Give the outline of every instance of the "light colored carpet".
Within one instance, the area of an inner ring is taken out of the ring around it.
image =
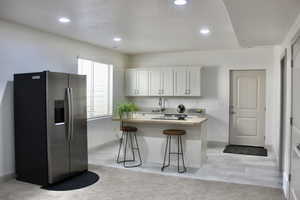
[[[132,170],[92,166],[90,170],[96,172],[100,177],[100,181],[89,187],[78,190],[63,192],[48,191],[41,189],[37,186],[13,180],[0,185],[0,199],[3,200],[120,200],[205,200],[282,200],[282,192],[278,189],[255,186],[234,184],[230,183],[207,181],[178,177],[131,171]]]

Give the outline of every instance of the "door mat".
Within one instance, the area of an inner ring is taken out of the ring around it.
[[[266,149],[263,147],[245,146],[241,145],[227,145],[223,152],[225,153],[240,154],[248,155],[261,156],[268,156],[268,154],[267,149]]]
[[[78,189],[86,187],[91,185],[95,183],[99,180],[99,176],[96,173],[88,171],[77,176],[73,177],[70,178],[58,183],[51,185],[47,186],[43,186],[42,189],[54,191],[65,191]]]

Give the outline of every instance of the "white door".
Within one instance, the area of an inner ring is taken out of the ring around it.
[[[188,79],[187,78],[188,86],[188,90],[187,92],[189,96],[201,96],[201,68],[194,68],[192,67],[187,69],[187,73]]]
[[[257,146],[264,146],[265,144],[264,138],[265,136],[265,71],[261,70],[253,71],[231,71],[230,82],[231,87],[230,92],[230,136],[229,140],[230,144],[242,145]]]
[[[182,68],[178,68],[174,69],[174,95],[177,96],[188,96],[187,89],[187,77],[186,68],[184,67]]]
[[[150,96],[160,96],[162,93],[162,72],[158,69],[153,69],[149,71],[149,92]]]
[[[174,94],[174,80],[173,69],[169,68],[167,69],[162,70],[161,76],[162,80],[161,79],[162,89],[162,96],[173,96]]]
[[[292,115],[293,119],[292,121],[292,125],[291,160],[291,173],[290,194],[290,199],[295,200],[299,200],[300,198],[300,142],[300,92],[299,88],[300,82],[300,40],[298,39],[293,46],[293,57],[292,80]]]
[[[149,72],[146,70],[137,70],[137,96],[148,96],[149,94]]]
[[[137,92],[137,74],[136,70],[132,69],[130,69],[126,71],[125,76],[126,91],[126,95],[129,96],[135,96]]]

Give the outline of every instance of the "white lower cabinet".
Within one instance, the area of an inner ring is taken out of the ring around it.
[[[193,97],[201,96],[201,67],[168,67],[166,68],[142,68],[128,69],[125,76],[126,84],[126,95],[129,96],[195,96]]]

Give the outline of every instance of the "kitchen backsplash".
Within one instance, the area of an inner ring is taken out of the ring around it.
[[[171,97],[165,97],[165,108],[170,111],[176,111],[177,107],[179,104],[183,104],[188,111],[195,109],[204,109],[209,114],[209,110],[213,110],[219,107],[220,106],[222,106],[223,102],[218,101],[217,99],[197,98],[191,98],[185,97],[181,98],[175,97],[177,98]],[[154,109],[158,109],[159,107],[158,102],[158,98],[156,97],[139,97],[137,98],[130,98],[129,100],[135,103],[143,110],[147,111],[151,111]]]

